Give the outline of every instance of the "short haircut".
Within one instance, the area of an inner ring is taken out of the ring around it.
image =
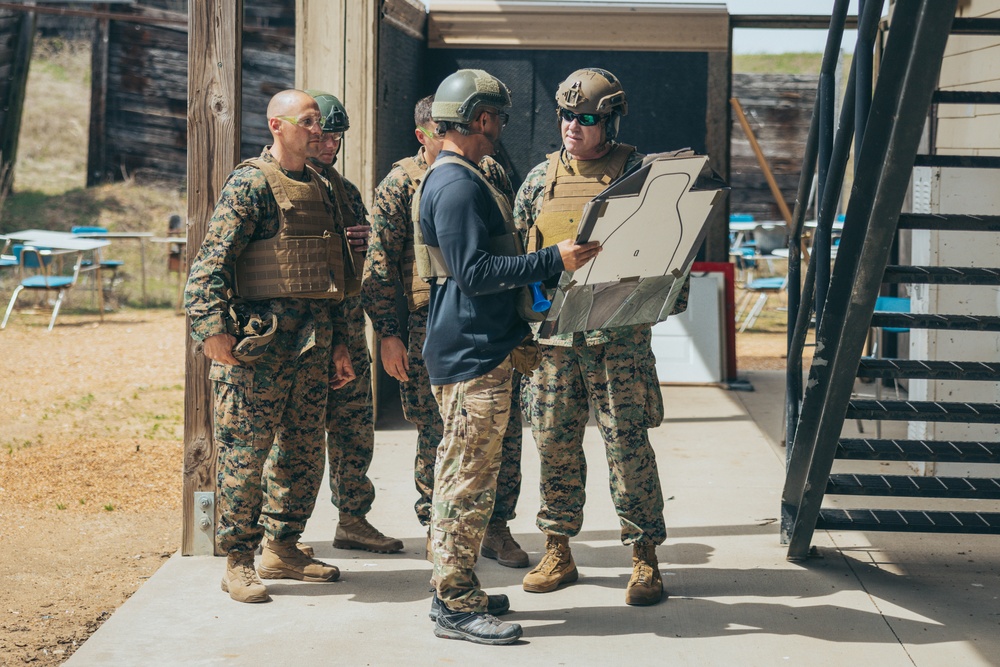
[[[421,99],[416,103],[414,111],[414,122],[417,127],[423,126],[432,121],[432,104],[434,100],[434,95],[432,94]]]

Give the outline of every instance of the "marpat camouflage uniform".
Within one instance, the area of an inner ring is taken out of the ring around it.
[[[606,449],[612,499],[621,523],[621,542],[661,544],[666,538],[662,493],[654,454],[646,430],[662,423],[663,405],[651,347],[651,327],[647,325],[580,332],[540,339],[541,365],[522,385],[522,407],[531,427],[541,460],[541,503],[536,522],[542,533],[574,537],[582,528],[587,468],[583,447],[584,432],[592,406]],[[524,234],[541,214],[548,158],[530,171],[515,200],[514,221]],[[627,170],[642,160],[644,155],[633,151],[623,170]],[[684,288],[674,312],[684,309],[688,291]]]
[[[371,361],[366,341],[364,314],[359,296],[345,298],[343,307],[347,320],[347,344],[356,379],[344,387],[328,392],[326,427],[331,496],[332,503],[343,513],[361,517],[366,516],[374,502],[375,487],[367,475],[374,453],[374,428],[371,385]],[[342,179],[349,198],[348,204],[358,224],[366,224],[368,213],[358,188],[346,178]]]
[[[416,187],[402,167],[396,165],[377,187],[372,214],[372,229],[365,266],[361,298],[378,338],[401,337],[401,328],[397,317],[396,296],[403,274],[402,265],[405,243],[413,238],[413,224],[410,204]],[[428,311],[426,307],[408,314],[407,330],[408,382],[399,383],[404,417],[416,426],[418,432],[414,479],[419,496],[414,507],[421,525],[430,525],[436,450],[443,434],[442,419],[431,388],[421,351],[425,340]],[[522,426],[519,404],[519,392],[515,391],[510,420],[504,437],[494,516],[505,521],[514,518],[521,482],[520,470]],[[512,188],[506,175],[496,162],[487,156],[480,165],[490,182],[502,192],[513,198]],[[413,159],[422,170],[428,168],[422,148]],[[520,386],[520,374],[515,372],[514,387]]]
[[[214,400],[214,437],[218,452],[219,525],[217,531],[218,547],[225,553],[253,553],[265,532],[271,541],[297,540],[310,516],[322,478],[324,447],[324,421],[332,345],[345,342],[346,321],[340,307],[320,299],[282,298],[250,303],[250,309],[275,313],[279,331],[263,355],[253,364],[232,366],[213,362],[210,370]],[[251,166],[235,170],[225,185],[200,249],[195,257],[185,292],[185,307],[190,318],[193,338],[200,341],[213,335],[227,333],[228,292],[233,286],[235,260],[250,242],[275,236],[279,227],[278,209],[262,172]],[[275,162],[267,148],[260,158]]]

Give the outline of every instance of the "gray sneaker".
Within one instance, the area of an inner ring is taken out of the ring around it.
[[[442,607],[435,624],[434,633],[436,637],[465,640],[473,643],[491,645],[504,645],[516,642],[523,634],[522,627],[516,623],[502,622],[494,616],[488,613],[464,612],[454,612]]]
[[[509,598],[504,594],[498,594],[496,595],[488,595],[488,604],[486,613],[497,616],[507,613],[510,609]],[[432,598],[431,608],[428,615],[431,620],[436,622],[443,606],[435,593]]]

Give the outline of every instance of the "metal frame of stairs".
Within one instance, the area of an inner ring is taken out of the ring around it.
[[[829,161],[821,188],[817,241],[803,282],[798,255],[805,200],[817,157],[825,157],[815,144],[820,140],[822,76],[790,235],[789,297],[789,346],[786,407],[787,470],[781,509],[782,540],[790,560],[806,559],[816,529],[1000,534],[1000,513],[968,511],[859,509],[833,510],[822,506],[825,495],[1000,500],[1000,480],[978,477],[925,477],[898,475],[832,474],[835,460],[1000,463],[1000,443],[841,438],[843,423],[851,418],[1000,424],[1000,404],[863,399],[851,397],[856,378],[999,381],[1000,364],[863,358],[866,337],[871,326],[988,331],[1000,331],[1000,317],[917,313],[874,313],[875,302],[884,284],[1000,285],[1000,269],[892,265],[897,229],[925,229],[1000,232],[1000,216],[900,214],[914,165],[970,168],[1000,168],[998,157],[918,155],[922,131],[934,104],[1000,104],[999,92],[966,93],[936,90],[948,34],[1000,34],[1000,19],[955,19],[957,0],[897,0],[873,95],[856,83],[855,65],[872,60],[855,55],[836,136],[827,150]],[[829,265],[828,237],[841,189],[858,109],[859,138],[853,186],[836,262],[828,278],[821,267]],[[872,47],[883,0],[864,0],[860,8],[858,50]],[[802,354],[814,304],[817,323],[814,355],[805,391],[802,387]],[[838,49],[847,4],[836,0],[825,64]],[[801,294],[790,289],[802,283]]]

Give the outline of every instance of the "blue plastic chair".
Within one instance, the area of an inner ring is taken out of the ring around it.
[[[76,282],[81,264],[79,260],[75,263],[72,276],[50,275],[51,256],[45,248],[17,244],[13,246],[13,253],[18,262],[19,282],[8,304],[0,329],[5,329],[17,298],[23,290],[42,291],[46,292],[54,290],[58,291],[48,329],[52,330],[65,294]]]
[[[108,281],[109,289],[115,285],[117,280],[117,272],[124,264],[123,260],[111,259],[103,259],[100,255],[101,250],[97,250],[100,269],[110,271],[110,275]],[[98,226],[75,226],[70,229],[73,234],[92,236],[104,234],[105,235],[109,232],[106,228]],[[88,259],[84,259],[82,265],[84,268],[93,267],[93,261]]]
[[[907,297],[878,296],[874,308],[874,313],[911,313],[911,300]],[[884,333],[892,333],[897,334],[910,332],[908,327],[885,327],[871,326],[871,334],[873,342],[871,358],[881,359],[882,338]],[[877,378],[875,382],[875,398],[879,401],[882,397],[882,380]],[[896,399],[900,399],[898,379],[893,378]],[[876,437],[881,437],[881,421],[876,420]],[[861,419],[857,420],[859,432],[864,433]]]

